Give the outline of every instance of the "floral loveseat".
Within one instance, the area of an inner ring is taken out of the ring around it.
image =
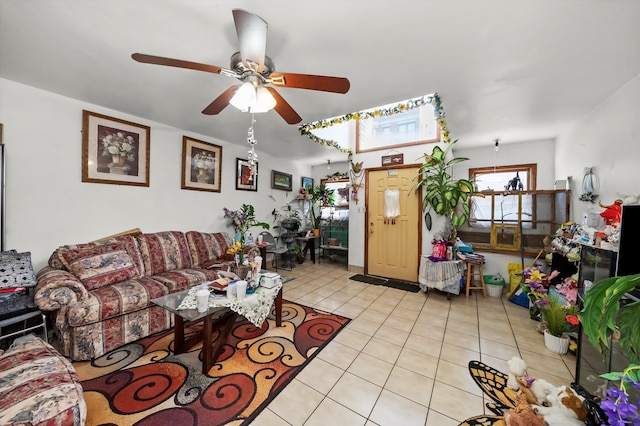
[[[38,272],[34,300],[42,311],[54,311],[54,327],[58,340],[60,353],[74,360],[90,360],[125,344],[173,327],[173,316],[166,310],[152,303],[151,299],[182,290],[217,278],[217,270],[228,269],[231,263],[223,259],[228,246],[223,233],[213,233],[168,231],[135,235],[124,235],[90,243],[62,246],[55,250],[49,260],[48,265]],[[247,251],[250,258],[260,252],[256,247]]]

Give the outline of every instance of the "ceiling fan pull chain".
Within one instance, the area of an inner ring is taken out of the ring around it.
[[[252,148],[248,151],[248,161],[250,168],[251,175],[253,176],[257,175],[257,154],[255,150],[255,145],[258,143],[254,136],[254,130],[253,126],[256,121],[252,112],[251,117],[251,124],[248,130],[247,142]]]

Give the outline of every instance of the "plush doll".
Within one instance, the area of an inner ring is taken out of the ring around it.
[[[507,381],[507,385],[510,389],[522,392],[527,397],[527,401],[531,404],[538,404],[539,402],[533,393],[530,388],[532,381],[527,374],[527,366],[524,360],[518,357],[512,357],[507,363],[509,370]]]
[[[547,397],[550,407],[540,406],[533,406],[534,410],[538,413],[542,415],[549,426],[564,426],[583,425],[587,416],[587,412],[584,406],[584,398],[576,394],[567,386],[559,387]]]
[[[531,405],[527,402],[527,397],[523,392],[519,391],[516,395],[516,404],[515,408],[509,410],[504,416],[504,420],[507,426],[547,426],[545,421],[541,415],[535,413]]]

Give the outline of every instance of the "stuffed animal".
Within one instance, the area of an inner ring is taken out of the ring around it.
[[[533,410],[542,415],[549,426],[564,426],[583,425],[587,416],[587,412],[584,406],[584,398],[576,394],[567,386],[559,387],[547,397],[550,407],[540,406],[533,406]]]
[[[527,401],[527,397],[523,392],[519,391],[516,395],[516,404],[515,408],[509,410],[504,416],[504,420],[507,426],[547,426],[542,416],[534,412],[533,408]]]
[[[507,381],[507,385],[510,389],[523,392],[527,398],[528,402],[531,404],[539,404],[539,402],[531,390],[530,387],[533,380],[528,377],[527,372],[527,366],[524,360],[518,357],[512,357],[507,363],[509,370]]]

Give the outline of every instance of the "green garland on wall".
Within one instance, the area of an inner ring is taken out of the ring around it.
[[[341,147],[338,141],[320,138],[311,132],[317,129],[329,127],[335,125],[342,124],[355,119],[367,119],[377,117],[390,116],[424,106],[429,103],[433,105],[434,109],[434,114],[440,130],[441,140],[447,144],[451,141],[443,107],[439,95],[435,92],[434,94],[413,99],[403,102],[391,107],[352,113],[330,119],[326,119],[304,124],[299,126],[299,130],[302,135],[321,145],[333,147],[344,153],[348,153],[348,160],[351,161],[353,154],[353,149]]]

